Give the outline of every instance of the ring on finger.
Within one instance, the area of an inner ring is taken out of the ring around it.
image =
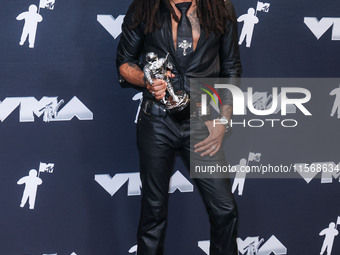
[[[216,148],[215,146],[211,146],[211,147],[214,151]]]

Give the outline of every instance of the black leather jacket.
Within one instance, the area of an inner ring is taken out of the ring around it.
[[[174,68],[172,72],[176,75],[173,79],[173,84],[175,91],[180,90],[190,91],[189,78],[227,77],[239,77],[241,73],[241,67],[239,50],[238,45],[237,22],[228,21],[227,27],[228,29],[225,34],[218,34],[211,32],[207,38],[203,29],[201,29],[201,34],[195,51],[191,54],[185,69],[181,69],[176,61],[175,52],[172,36],[171,19],[170,13],[166,8],[164,4],[160,5],[160,19],[162,26],[160,29],[156,29],[151,33],[144,35],[144,26],[142,22],[136,29],[131,30],[130,27],[133,17],[133,11],[131,10],[127,13],[122,26],[122,32],[117,51],[117,55],[116,62],[117,68],[124,63],[130,62],[143,66],[145,63],[145,55],[150,52],[154,52],[160,57],[165,57],[169,52],[170,60],[173,64]],[[232,104],[232,99],[230,94],[225,90],[220,93],[223,104]],[[155,99],[148,90],[144,89],[143,97],[154,101]],[[234,10],[232,6],[232,14],[234,14]]]

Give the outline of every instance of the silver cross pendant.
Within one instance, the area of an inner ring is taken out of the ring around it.
[[[186,49],[187,51],[187,49],[192,47],[192,43],[188,43],[188,42],[187,40],[183,40],[183,41],[179,43],[178,47],[182,48],[183,50],[183,56],[186,56],[187,54]]]

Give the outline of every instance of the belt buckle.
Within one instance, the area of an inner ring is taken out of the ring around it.
[[[149,100],[147,100],[144,104],[143,108],[143,112],[149,116],[152,116],[150,115],[157,117],[164,117],[166,114],[166,109],[160,105],[153,101]]]

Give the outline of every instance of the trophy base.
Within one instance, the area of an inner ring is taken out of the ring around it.
[[[190,118],[190,103],[189,105],[190,100],[188,95],[184,92],[183,91],[179,91],[177,92],[176,93],[176,101],[171,97],[169,97],[166,101],[165,107],[167,108],[167,109],[175,119],[179,122],[186,120]]]
[[[186,93],[182,91],[179,91],[175,93],[177,97],[176,99],[170,96],[166,101],[165,105],[166,109],[171,110],[169,111],[173,113],[182,111],[189,103],[190,101],[189,97]]]

